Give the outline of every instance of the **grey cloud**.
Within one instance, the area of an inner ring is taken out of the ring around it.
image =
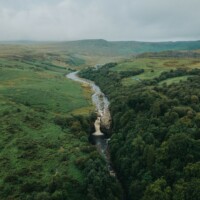
[[[38,40],[70,40],[92,38],[103,38],[109,40],[139,40],[148,41],[171,40],[195,40],[200,39],[200,14],[199,10],[200,4],[199,0],[126,0],[80,0],[0,0],[0,40],[19,40],[23,39]]]

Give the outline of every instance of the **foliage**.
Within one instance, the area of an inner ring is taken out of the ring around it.
[[[199,199],[200,193],[199,183],[200,142],[200,126],[199,122],[200,110],[199,100],[200,96],[200,70],[188,68],[186,69],[169,70],[162,73],[157,77],[148,80],[144,80],[135,85],[125,86],[121,83],[120,71],[116,71],[105,66],[98,70],[89,69],[81,71],[81,76],[88,78],[96,82],[110,99],[111,103],[111,111],[113,119],[112,136],[110,144],[111,156],[112,160],[127,194],[129,200],[155,200],[159,199],[172,200],[186,200]],[[191,76],[186,80],[181,82],[168,85],[158,83],[161,81],[180,76]]]
[[[7,57],[0,61],[0,94],[0,175],[0,199],[43,200],[64,200],[68,199],[72,200],[87,199],[120,199],[120,190],[117,181],[109,175],[104,159],[100,156],[95,147],[88,143],[88,136],[92,132],[91,128],[94,121],[94,114],[90,113],[93,108],[90,102],[90,97],[91,93],[82,88],[79,84],[65,78],[63,73],[69,72],[65,68],[53,65],[48,65],[38,58],[35,61],[34,54],[16,61]],[[85,108],[83,115],[74,115],[75,111]]]

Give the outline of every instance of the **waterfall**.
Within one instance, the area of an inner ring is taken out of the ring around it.
[[[92,101],[96,108],[97,118],[94,123],[95,131],[91,136],[92,143],[96,144],[97,149],[104,157],[107,163],[107,166],[111,176],[115,176],[115,173],[111,166],[109,150],[108,149],[108,140],[111,140],[107,138],[106,138],[104,134],[101,130],[101,126],[108,130],[110,129],[111,121],[111,117],[109,109],[109,102],[107,98],[97,85],[92,81],[82,78],[81,79],[78,75],[78,71],[70,73],[65,77],[81,83],[90,85],[91,88],[94,94],[92,96]]]

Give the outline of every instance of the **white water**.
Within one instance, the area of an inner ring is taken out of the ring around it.
[[[70,73],[66,76],[66,77],[75,81],[85,84],[89,85],[94,93],[92,96],[92,101],[96,108],[96,111],[98,116],[94,124],[95,128],[95,132],[92,134],[98,136],[105,135],[101,132],[100,127],[103,126],[108,129],[110,128],[111,116],[110,117],[109,106],[109,102],[106,96],[101,91],[99,87],[92,81],[81,78],[78,75],[78,71]]]
[[[78,72],[71,72],[73,73],[69,73],[66,77],[73,80],[81,83],[84,84],[90,85],[94,93],[92,96],[92,101],[93,103],[96,107],[96,111],[98,115],[96,120],[94,124],[95,130],[96,131],[92,134],[92,138],[94,142],[97,147],[98,151],[104,156],[107,163],[107,166],[111,176],[116,176],[114,171],[111,166],[110,157],[110,155],[108,149],[108,143],[109,139],[107,139],[104,137],[104,133],[101,132],[100,128],[102,125],[107,129],[109,130],[111,122],[111,117],[109,109],[109,102],[106,96],[101,91],[99,87],[93,82],[92,81],[81,78],[78,76]]]

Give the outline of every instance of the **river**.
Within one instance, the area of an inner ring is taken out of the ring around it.
[[[78,77],[78,71],[67,74],[66,77],[68,78],[81,83],[86,84],[90,86],[93,92],[92,99],[92,101],[96,108],[97,118],[94,123],[95,131],[90,137],[92,142],[96,145],[97,149],[104,157],[107,163],[107,166],[111,176],[115,176],[115,173],[111,166],[110,157],[108,146],[108,144],[109,138],[105,137],[105,134],[101,131],[101,127],[103,127],[108,130],[110,129],[111,121],[111,117],[109,109],[109,102],[106,96],[105,95],[97,85],[92,81]]]

